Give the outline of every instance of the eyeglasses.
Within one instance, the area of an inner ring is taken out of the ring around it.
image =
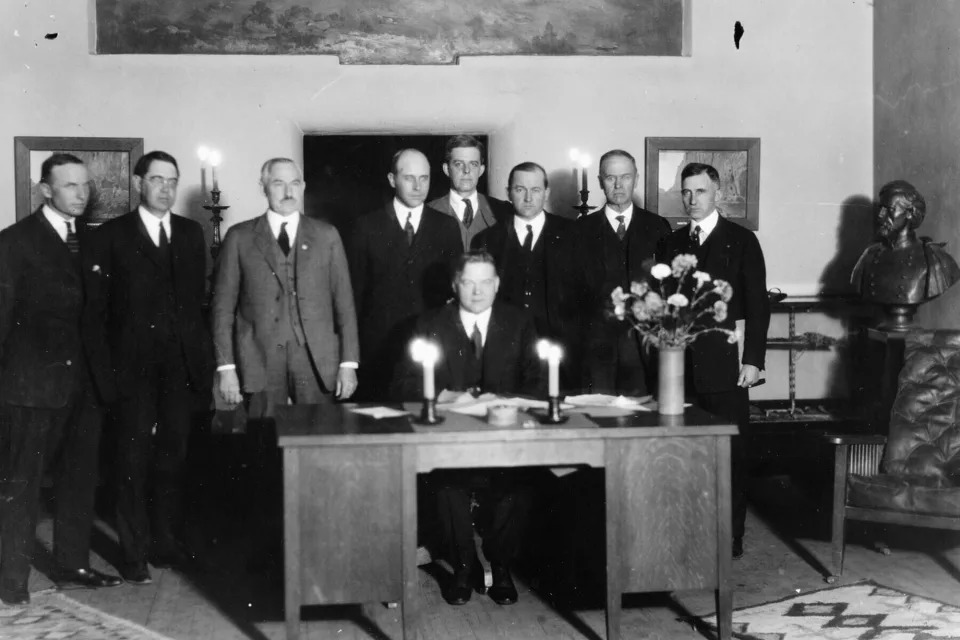
[[[159,189],[165,186],[171,189],[175,189],[178,185],[178,178],[164,178],[160,176],[151,176],[145,179],[154,187]]]

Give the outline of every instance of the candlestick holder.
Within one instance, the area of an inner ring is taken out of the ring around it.
[[[438,415],[436,411],[436,399],[430,399],[424,398],[420,416],[414,420],[415,423],[421,425],[436,425],[441,423],[445,420],[443,417]]]
[[[581,200],[581,204],[571,207],[579,212],[580,216],[585,216],[590,211],[591,207],[586,203],[588,202],[589,190],[583,189],[579,191]]]
[[[548,406],[547,413],[539,420],[544,424],[561,424],[566,422],[570,417],[562,414],[560,404],[560,398],[557,396],[550,396],[548,399]]]
[[[211,191],[212,205],[203,205],[203,208],[213,213],[211,219],[213,231],[213,237],[210,249],[211,257],[216,261],[221,245],[221,236],[220,225],[223,219],[220,214],[231,207],[220,204],[221,192],[218,187],[214,187]]]

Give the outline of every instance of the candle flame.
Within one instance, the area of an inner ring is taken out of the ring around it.
[[[580,156],[580,151],[576,148],[571,148],[569,154],[570,160],[576,163],[578,160]]]
[[[421,338],[415,338],[410,345],[410,353],[414,362],[421,363],[427,365],[433,365],[439,360],[440,352],[439,347],[434,343]]]
[[[537,348],[538,356],[542,359],[546,359],[552,361],[559,361],[562,357],[562,348],[558,345],[551,342],[545,339],[541,339],[537,344]]]
[[[210,163],[212,167],[217,167],[221,164],[222,158],[221,153],[217,150],[210,150],[208,157]]]
[[[210,148],[201,145],[197,150],[197,156],[201,162],[205,162],[209,158],[210,154]]]
[[[583,169],[587,169],[591,165],[592,161],[591,157],[587,154],[579,154],[579,161],[580,165]]]

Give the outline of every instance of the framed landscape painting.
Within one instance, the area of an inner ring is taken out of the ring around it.
[[[90,224],[96,225],[131,211],[134,205],[132,176],[134,166],[143,153],[143,138],[26,137],[15,137],[15,168],[16,216],[18,220],[31,214],[44,202],[39,187],[41,166],[44,160],[57,152],[68,152],[84,161],[91,178],[91,191],[87,209],[84,215]]]
[[[686,165],[693,162],[708,164],[717,169],[721,182],[721,196],[716,205],[724,217],[751,230],[758,230],[759,224],[760,138],[651,137],[646,139],[645,203],[647,208],[667,219],[675,227],[688,221],[682,204],[680,174]]]
[[[466,55],[510,55],[675,56],[688,55],[690,0],[412,0],[167,0],[161,3],[144,0],[96,0],[96,54],[255,54],[336,55],[343,64],[451,64]]]

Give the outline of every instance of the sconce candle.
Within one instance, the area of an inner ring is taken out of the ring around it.
[[[581,190],[586,191],[588,190],[588,181],[587,170],[591,163],[590,155],[582,154],[579,157],[579,161],[581,168]]]
[[[219,190],[218,183],[218,174],[217,170],[222,160],[222,157],[219,151],[214,150],[209,153],[209,161],[212,168],[212,187],[215,191]]]
[[[577,148],[571,148],[569,155],[570,159],[573,164],[573,172],[574,186],[576,191],[577,186],[580,182],[579,172],[580,170],[579,159],[580,153]]]
[[[206,199],[207,184],[206,179],[206,165],[210,151],[206,146],[200,146],[197,151],[197,154],[201,164],[201,193],[203,193]]]
[[[540,340],[537,346],[539,358],[547,360],[548,364],[548,396],[552,398],[559,397],[559,364],[562,357],[562,351],[561,347],[546,340]]]

